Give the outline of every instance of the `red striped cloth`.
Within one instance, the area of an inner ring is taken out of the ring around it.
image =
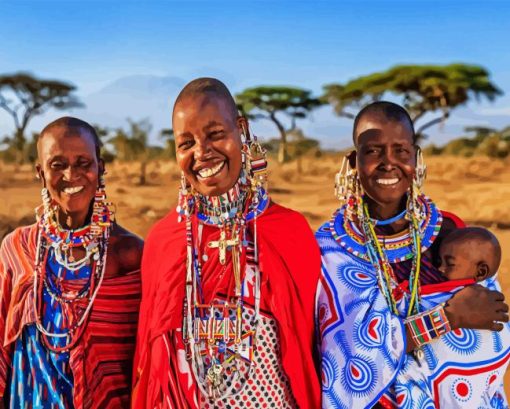
[[[134,353],[141,290],[139,269],[129,271],[114,257],[110,257],[107,262],[106,274],[93,306],[82,337],[70,354],[70,364],[74,379],[74,405],[76,409],[129,407],[132,370],[132,360]],[[22,328],[26,325],[34,322],[33,297],[33,275],[36,246],[37,225],[19,228],[5,238],[0,249],[0,397],[4,396],[11,365],[13,341],[20,336]]]

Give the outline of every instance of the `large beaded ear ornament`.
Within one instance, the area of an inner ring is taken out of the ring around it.
[[[360,221],[363,217],[363,210],[362,199],[363,193],[356,169],[351,167],[349,155],[343,157],[340,169],[335,176],[335,195],[340,202],[341,206],[346,205],[345,215],[350,220],[354,220],[355,215]]]
[[[248,177],[250,180],[253,191],[260,187],[267,191],[267,152],[259,143],[255,135],[251,136],[249,129],[243,126],[244,141],[242,149],[244,166]]]

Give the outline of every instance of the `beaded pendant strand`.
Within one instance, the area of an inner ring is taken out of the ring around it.
[[[265,152],[257,142],[252,142],[243,146],[243,169],[236,185],[223,195],[212,197],[205,197],[192,190],[183,179],[178,207],[179,220],[185,219],[187,256],[186,267],[186,288],[183,309],[183,341],[185,345],[186,354],[201,393],[212,401],[230,396],[240,391],[234,388],[241,378],[249,379],[253,363],[248,366],[247,373],[227,368],[242,358],[243,340],[249,337],[255,342],[260,308],[260,273],[257,268],[254,279],[254,314],[248,326],[249,331],[243,331],[244,296],[243,291],[246,274],[241,265],[241,259],[248,245],[247,222],[253,221],[254,261],[258,264],[257,237],[256,224],[257,218],[269,206],[269,198],[265,189],[267,163],[265,159]],[[219,264],[226,264],[226,251],[230,252],[235,285],[233,297],[223,303],[203,298],[201,258],[199,251],[203,225],[215,225],[221,230],[219,240],[207,243],[208,248],[218,248]],[[193,229],[193,215],[198,221],[198,226]],[[227,349],[234,353],[227,355]],[[229,381],[225,380],[228,375]]]
[[[94,201],[90,225],[74,230],[62,228],[57,219],[58,207],[45,205],[42,213],[40,208],[36,209],[38,227],[37,246],[35,261],[33,289],[34,295],[33,299],[35,315],[35,325],[42,335],[42,339],[46,347],[53,352],[67,352],[76,345],[84,330],[85,324],[105,275],[108,241],[114,216],[109,204],[105,201],[106,197],[103,188],[98,188]],[[69,271],[75,272],[87,265],[91,265],[91,274],[86,284],[78,291],[70,293],[62,292],[57,293],[49,283],[50,279],[47,275],[46,268],[50,249],[52,249],[57,263]],[[43,288],[47,291],[52,299],[61,304],[63,312],[79,301],[88,298],[88,302],[84,308],[76,308],[74,317],[63,317],[64,321],[71,324],[64,332],[58,333],[49,332],[42,324],[41,313],[44,309],[43,300]],[[49,338],[65,338],[66,342],[63,346],[54,346]],[[85,254],[81,259],[76,260],[73,253],[75,249],[84,250]]]

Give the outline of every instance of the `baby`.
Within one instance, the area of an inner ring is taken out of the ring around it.
[[[477,282],[482,281],[496,274],[501,261],[501,248],[497,239],[489,230],[478,227],[468,227],[454,230],[445,237],[440,246],[439,253],[441,264],[439,269],[448,280],[474,279]]]

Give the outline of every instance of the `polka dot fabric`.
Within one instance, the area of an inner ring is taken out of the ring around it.
[[[200,409],[234,409],[257,408],[274,408],[278,409],[297,408],[296,403],[292,395],[288,378],[284,372],[280,357],[279,338],[277,324],[273,318],[260,314],[255,345],[253,366],[247,380],[242,376],[234,387],[237,393],[227,398],[211,401],[205,396],[200,396]],[[245,322],[249,322],[253,313],[253,309],[245,308],[243,316]],[[241,373],[246,374],[248,369],[248,363],[242,362]],[[227,387],[233,385],[225,376]]]

